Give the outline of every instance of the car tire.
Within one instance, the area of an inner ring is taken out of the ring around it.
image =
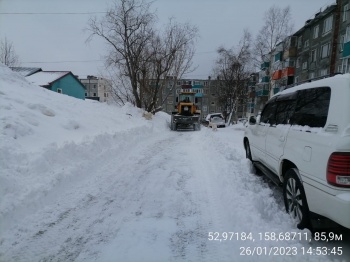
[[[246,158],[250,160],[251,162],[252,160],[251,150],[250,147],[249,142],[247,139],[244,143],[246,154]]]
[[[299,229],[310,228],[310,223],[309,210],[304,189],[304,188],[299,178],[299,172],[297,168],[290,168],[286,173],[284,178],[283,189],[283,195],[286,211],[288,213],[292,216],[292,218],[297,220],[297,226]]]

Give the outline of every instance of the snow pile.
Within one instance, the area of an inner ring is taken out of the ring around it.
[[[12,210],[18,211],[21,207],[38,206],[46,193],[63,181],[71,178],[71,169],[81,169],[83,164],[79,159],[93,159],[111,143],[119,143],[121,148],[127,149],[133,138],[140,138],[145,137],[155,132],[162,132],[168,119],[168,115],[160,112],[150,122],[141,117],[143,111],[128,104],[121,108],[89,100],[85,101],[50,91],[30,83],[21,75],[0,64],[0,157],[1,161],[0,166],[0,220],[4,221],[4,217],[11,215]]]

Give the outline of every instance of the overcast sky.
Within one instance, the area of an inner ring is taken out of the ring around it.
[[[6,38],[14,44],[15,50],[20,59],[22,66],[39,67],[45,70],[58,70],[71,71],[80,77],[86,77],[86,75],[99,75],[103,70],[103,57],[106,47],[102,40],[94,38],[88,45],[85,41],[89,35],[84,29],[91,14],[51,14],[55,13],[75,13],[104,12],[111,0],[0,0],[0,39]],[[264,14],[273,4],[283,8],[289,5],[291,9],[295,31],[301,28],[307,19],[312,18],[318,11],[335,2],[335,0],[155,0],[151,8],[156,11],[160,25],[166,24],[169,17],[174,17],[177,21],[189,22],[198,27],[200,36],[196,48],[197,52],[193,63],[198,66],[197,70],[186,77],[190,78],[205,79],[211,74],[216,56],[216,51],[219,46],[231,47],[237,45],[242,36],[243,29],[247,28],[254,37],[262,26]],[[30,14],[12,14],[14,13],[32,13]],[[96,13],[96,17],[104,14]]]

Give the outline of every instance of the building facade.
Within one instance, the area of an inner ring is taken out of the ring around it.
[[[306,21],[303,27],[277,45],[273,51],[263,57],[259,73],[259,78],[255,87],[251,87],[250,91],[255,93],[255,109],[250,111],[259,112],[269,98],[281,90],[293,85],[322,78],[331,76],[337,73],[350,73],[350,67],[350,0],[338,0],[333,4],[328,6],[314,15],[314,17]],[[251,105],[247,105],[251,110]]]
[[[86,89],[85,94],[85,98],[90,99],[96,100],[102,102],[107,102],[111,97],[112,88],[111,81],[108,80],[104,78],[88,75],[86,79],[80,79],[81,83],[85,86]]]

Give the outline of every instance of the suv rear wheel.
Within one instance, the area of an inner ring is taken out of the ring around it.
[[[287,171],[284,179],[283,188],[283,194],[285,206],[287,213],[291,214],[292,217],[297,220],[297,228],[302,229],[310,227],[309,211],[306,198],[305,192],[302,184],[299,178],[299,173],[296,168],[292,168]]]

